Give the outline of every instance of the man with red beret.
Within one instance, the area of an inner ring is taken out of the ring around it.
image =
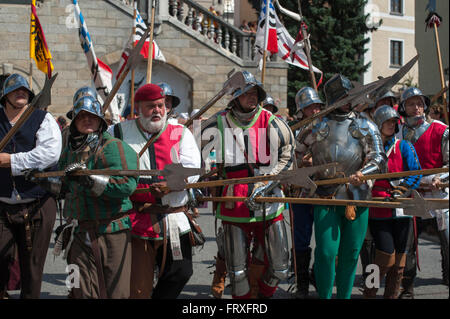
[[[160,177],[141,176],[137,188],[150,188],[150,192],[135,194],[131,197],[134,206],[130,213],[130,217],[132,221],[132,262],[131,289],[130,298],[176,299],[193,273],[192,260],[192,248],[189,235],[191,229],[186,215],[188,199],[188,191],[167,191],[166,182]],[[140,157],[140,169],[164,169],[165,165],[176,163],[180,163],[185,167],[200,168],[201,164],[200,152],[192,134],[186,127],[168,122],[164,90],[156,84],[146,84],[137,90],[135,97],[135,103],[139,118],[117,124],[109,130],[127,143],[138,153],[142,150],[148,139],[157,134],[157,138]],[[157,284],[153,290],[153,283],[155,264],[159,267],[159,276]],[[188,182],[197,182],[198,176],[190,176]]]

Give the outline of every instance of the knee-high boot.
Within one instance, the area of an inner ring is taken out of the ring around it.
[[[214,275],[211,288],[211,291],[214,297],[221,300],[225,286],[225,283],[227,272],[225,261],[219,254],[216,258],[216,270],[214,271]]]
[[[382,251],[380,250],[376,250],[375,254],[375,258],[374,262],[379,268],[380,282],[395,264],[395,255],[394,253],[390,254]],[[364,298],[371,299],[376,298],[376,293],[377,295],[378,288],[372,287],[374,288],[368,288],[364,282],[364,289],[363,294]]]
[[[295,298],[299,299],[303,299],[307,298],[309,291],[310,276],[309,271],[309,266],[311,258],[311,249],[304,251],[297,251],[296,254],[297,281],[297,290]]]
[[[402,280],[406,262],[406,253],[395,254],[395,265],[391,268],[387,274],[386,279],[384,295],[384,299],[397,299],[399,294],[400,286]]]

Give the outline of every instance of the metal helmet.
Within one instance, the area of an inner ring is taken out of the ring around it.
[[[32,101],[35,95],[33,91],[31,90],[27,80],[22,76],[19,74],[15,73],[10,75],[10,76],[6,78],[3,84],[1,97],[0,98],[0,103],[4,105],[6,97],[6,95],[20,88],[25,88],[29,93],[29,100],[28,102]]]
[[[380,131],[381,133],[382,126],[384,122],[393,118],[397,118],[397,120],[400,120],[400,116],[396,110],[392,107],[388,105],[382,105],[376,109],[373,115],[373,119],[375,123]],[[398,131],[398,123],[396,126],[396,134]]]
[[[305,108],[313,104],[320,104],[324,105],[325,104],[320,98],[317,92],[311,87],[302,87],[297,93],[295,97],[295,102],[297,109],[297,113],[301,111]]]
[[[174,94],[172,89],[170,85],[164,82],[159,83],[157,85],[163,89],[165,97],[166,96],[171,96],[172,98],[172,108],[174,108],[179,105],[180,101],[180,99],[176,96]]]
[[[104,117],[101,106],[98,100],[97,100],[91,96],[87,95],[82,97],[76,101],[71,111],[73,116],[71,124],[71,128],[73,127],[77,116],[81,111],[84,111],[92,114],[100,118],[102,123],[100,128],[101,132],[105,131],[108,127],[108,125]]]
[[[264,100],[266,100],[265,99],[267,95],[265,91],[261,82],[257,81],[253,74],[247,71],[242,71],[243,77],[244,75],[246,85],[243,89],[239,88],[234,91],[231,99],[228,104],[229,107],[232,106],[232,102],[238,98],[240,96],[244,94],[254,87],[256,87],[258,92],[258,104]]]
[[[330,105],[336,102],[340,99],[347,95],[350,90],[354,88],[354,87],[350,80],[346,77],[340,74],[335,74],[332,78],[325,83],[324,87],[324,91],[328,105]]]
[[[73,106],[81,97],[86,96],[90,96],[97,100],[97,91],[91,87],[89,86],[83,86],[76,91],[73,97]],[[72,110],[71,110],[66,113],[66,117],[70,119],[72,119]]]
[[[278,108],[275,103],[274,99],[270,95],[266,95],[266,97],[262,103],[262,107],[265,108],[267,106],[273,106],[274,110],[274,114],[278,112],[279,109]]]
[[[396,97],[393,92],[389,90],[385,94],[378,98],[377,98],[375,102],[370,104],[368,107],[370,109],[375,107],[378,102],[386,98],[391,98],[392,104],[394,104],[397,98]]]
[[[431,102],[429,98],[423,94],[421,90],[415,87],[409,87],[401,94],[399,106],[399,112],[402,116],[406,116],[405,105],[406,100],[415,96],[419,96],[423,97],[424,101],[424,111],[426,114],[429,109],[430,103]]]

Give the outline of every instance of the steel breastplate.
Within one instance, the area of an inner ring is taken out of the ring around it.
[[[431,125],[431,124],[427,122],[423,122],[422,124],[417,127],[412,127],[405,125],[403,128],[403,138],[408,141],[412,144],[414,145],[419,139],[427,130]]]
[[[358,128],[354,120],[350,119],[342,121],[331,121],[323,122],[319,130],[314,133],[316,142],[312,145],[313,161],[314,165],[318,165],[335,162],[342,164],[341,172],[348,176],[354,173],[362,167],[364,150],[356,132]],[[328,169],[318,174],[318,178],[331,178],[336,177],[336,174]]]

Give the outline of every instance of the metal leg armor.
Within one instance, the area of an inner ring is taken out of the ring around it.
[[[289,267],[288,263],[289,259],[288,240],[284,220],[279,220],[268,227],[266,231],[265,238],[266,242],[265,243],[269,264],[269,270],[263,275],[263,280],[265,284],[271,287],[276,287],[280,281],[287,279],[288,275]]]
[[[229,275],[232,288],[231,294],[234,296],[243,296],[249,293],[250,289],[247,272],[247,257],[249,248],[247,235],[242,229],[236,226],[228,224],[223,224],[225,242],[224,243],[226,265]]]

